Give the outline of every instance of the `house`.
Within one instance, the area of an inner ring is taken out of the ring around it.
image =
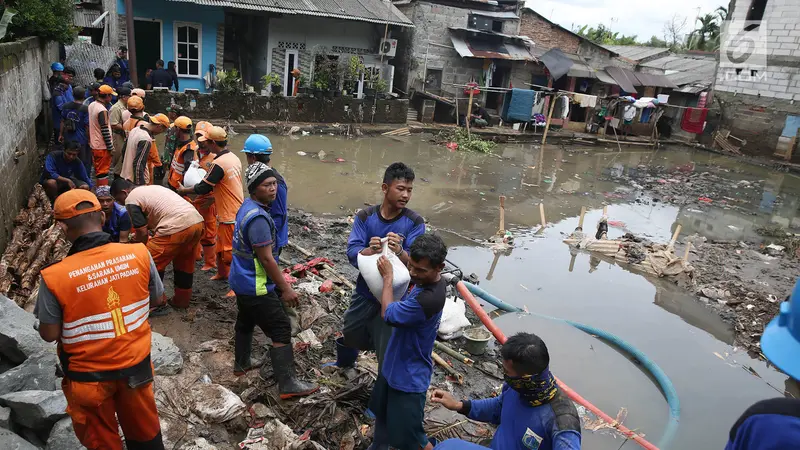
[[[796,162],[797,119],[800,114],[800,30],[796,26],[800,21],[800,7],[794,2],[771,0],[733,0],[729,9],[729,22],[723,29],[723,43],[720,54],[720,61],[713,90],[722,112],[722,127],[729,130],[734,135],[747,141],[741,151],[755,155],[777,155],[789,160],[794,152]],[[742,60],[728,60],[726,48],[733,48],[734,39],[743,36],[756,45],[748,57]]]
[[[386,80],[390,90],[394,73],[392,60],[397,50],[397,41],[393,38],[403,28],[410,28],[414,25],[391,2],[382,0],[306,0],[301,2],[278,0],[266,2],[255,0],[136,0],[133,9],[137,67],[141,80],[147,68],[153,68],[156,60],[175,61],[181,90],[189,88],[205,91],[204,75],[215,70],[238,70],[244,82],[256,90],[263,88],[262,76],[275,72],[285,95],[292,95],[293,78],[290,72],[297,67],[310,84],[319,66],[343,68],[353,55],[365,66],[356,87],[361,94],[364,88],[364,74],[379,76]],[[125,43],[125,13],[123,0],[118,0],[119,25]],[[329,88],[341,88],[341,77],[336,77],[336,85]]]

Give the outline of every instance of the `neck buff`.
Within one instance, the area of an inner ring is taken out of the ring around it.
[[[513,377],[506,375],[504,376],[505,382],[521,396],[526,401],[532,406],[540,406],[548,403],[554,398],[557,393],[557,387],[555,379],[547,367],[544,371],[537,375],[528,375],[520,377]]]

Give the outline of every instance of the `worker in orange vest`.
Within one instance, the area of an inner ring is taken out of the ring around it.
[[[197,160],[197,145],[192,138],[191,132],[192,126],[192,122],[190,118],[184,116],[180,116],[174,120],[173,127],[176,132],[177,139],[176,150],[172,156],[172,160],[169,169],[169,187],[176,191],[180,187],[183,182],[185,172],[190,166],[193,161]]]
[[[164,449],[152,383],[150,309],[159,306],[164,290],[153,260],[145,245],[112,243],[109,235],[103,232],[104,215],[97,197],[89,191],[76,189],[58,196],[54,205],[54,217],[72,245],[68,255],[65,259],[42,270],[35,315],[39,318],[39,333],[46,342],[58,341],[58,353],[64,375],[62,386],[75,432],[81,443],[89,449],[121,450],[123,446],[117,428],[121,426],[128,449]]]
[[[233,233],[236,214],[244,199],[243,193],[242,166],[240,158],[227,149],[227,133],[222,127],[214,126],[198,138],[198,142],[204,142],[215,156],[212,166],[204,179],[193,187],[181,187],[177,192],[182,195],[196,194],[201,195],[212,193],[217,210],[217,219],[218,223],[216,249],[218,273],[211,280],[228,280],[232,259],[232,253]],[[232,290],[228,295],[234,297]]]
[[[205,271],[217,268],[215,248],[217,236],[217,210],[212,193],[202,195],[197,195],[193,202],[194,206],[204,219],[204,234],[201,240],[202,257],[204,264],[200,270]],[[200,168],[206,171],[206,173],[210,172],[216,155],[212,153],[208,146],[208,141],[204,140],[200,142],[199,137],[207,136],[207,132],[213,126],[210,122],[204,121],[199,121],[195,127],[195,139],[197,147],[197,155],[199,159]]]

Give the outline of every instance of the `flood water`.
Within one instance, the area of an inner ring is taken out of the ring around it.
[[[679,395],[682,407],[680,426],[670,449],[708,449],[724,447],[730,427],[748,406],[761,399],[782,395],[787,378],[732,346],[733,334],[728,325],[685,292],[668,283],[650,279],[584,253],[573,255],[561,239],[575,229],[582,205],[589,209],[584,228],[593,229],[606,203],[610,219],[624,222],[629,231],[666,242],[678,223],[683,227],[682,237],[696,232],[711,239],[738,239],[754,235],[754,227],[770,223],[796,227],[800,180],[792,175],[776,173],[713,154],[672,149],[655,152],[625,149],[621,152],[599,148],[575,149],[547,146],[543,154],[531,144],[498,146],[494,155],[455,153],[417,137],[350,139],[310,136],[306,137],[273,137],[273,164],[288,180],[290,206],[321,214],[344,215],[381,200],[380,187],[383,172],[389,163],[400,160],[412,166],[417,175],[410,207],[424,215],[433,227],[453,231],[442,233],[450,246],[449,259],[468,273],[477,273],[482,287],[506,301],[534,312],[581,322],[611,332],[644,352],[668,374]],[[597,339],[567,325],[533,316],[507,315],[496,320],[507,335],[526,330],[539,334],[548,343],[554,373],[571,387],[613,417],[622,406],[629,411],[624,425],[645,434],[649,441],[658,443],[668,417],[668,406],[658,388],[638,365]],[[629,195],[612,194],[620,185],[604,179],[634,170],[641,164],[656,164],[671,167],[694,163],[693,168],[751,180],[767,180],[764,190],[744,204],[744,209],[695,208],[636,201]],[[506,195],[506,228],[515,232],[515,248],[509,253],[496,256],[490,249],[476,244],[494,234],[498,227],[498,198]],[[584,432],[585,448],[617,450],[624,441],[601,433]],[[538,236],[539,203],[544,202],[548,227]],[[230,150],[241,149],[246,134],[231,138]],[[619,237],[624,231],[611,227],[609,238]],[[321,151],[327,152],[323,161],[311,156]],[[749,365],[761,378],[743,369]],[[632,441],[623,448],[638,447]],[[778,195],[784,202],[773,202]]]

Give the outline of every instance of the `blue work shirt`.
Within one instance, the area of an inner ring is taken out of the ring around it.
[[[74,178],[83,181],[91,188],[93,185],[84,165],[78,157],[69,163],[65,160],[63,151],[56,151],[48,154],[45,160],[44,170],[40,179],[40,183],[50,179],[58,179],[59,176],[67,178]]]
[[[121,77],[120,78],[120,84],[130,81],[129,62],[127,59],[122,59],[117,57],[115,62],[120,68]]]
[[[494,424],[498,426],[491,444],[492,450],[579,450],[581,445],[580,420],[573,402],[559,391],[554,399],[548,403],[540,406],[532,406],[505,383],[499,397],[471,401],[468,406],[469,410],[467,417],[473,420]],[[435,450],[469,450],[484,448],[455,438],[438,444]]]
[[[358,268],[357,258],[360,251],[368,247],[371,237],[385,238],[388,233],[393,232],[404,238],[402,245],[404,250],[408,251],[414,240],[425,232],[425,225],[424,218],[412,210],[406,208],[398,216],[391,220],[384,219],[380,214],[380,205],[374,205],[359,211],[354,218],[354,223],[348,241],[347,255],[350,262],[354,267]],[[379,302],[369,289],[363,277],[359,274],[356,286],[356,292],[362,296],[375,302]]]
[[[105,77],[103,81],[103,83],[109,85],[112,89],[116,90],[122,87],[126,80],[123,80],[122,76],[118,79],[115,79],[111,76],[110,75],[106,77]]]
[[[433,370],[433,363],[431,355],[439,326],[446,296],[446,282],[441,279],[434,284],[414,287],[400,301],[389,304],[385,313],[385,322],[394,328],[383,360],[382,374],[393,389],[409,393],[423,393],[428,390]]]
[[[60,84],[53,90],[52,97],[52,113],[53,125],[56,130],[60,129],[63,108],[65,105],[74,101],[73,93],[71,85]]]
[[[288,245],[288,233],[289,229],[288,218],[288,187],[283,177],[272,167],[278,181],[277,196],[275,200],[270,204],[269,211],[277,231],[276,242],[276,251]]]
[[[776,398],[757,402],[746,410],[730,430],[729,437],[725,450],[764,450],[797,448],[800,442],[800,400],[789,398]]]
[[[120,231],[130,231],[132,227],[132,222],[129,214],[126,208],[114,202],[112,212],[109,218],[103,225],[103,231],[109,234],[112,242],[119,242],[120,238]]]
[[[66,124],[63,134],[64,142],[75,141],[79,142],[83,148],[88,144],[88,133],[87,128],[89,124],[88,107],[84,104],[73,101],[63,106],[61,114],[63,120],[70,120],[74,125],[75,130],[71,131],[67,129]]]
[[[275,283],[269,276],[255,253],[255,248],[273,245],[272,251],[273,256],[277,259],[274,243],[276,231],[272,219],[267,211],[267,207],[255,201],[251,198],[246,198],[237,213],[233,236],[232,251],[232,260],[229,281],[230,288],[237,294],[255,296],[264,295],[275,290]]]

